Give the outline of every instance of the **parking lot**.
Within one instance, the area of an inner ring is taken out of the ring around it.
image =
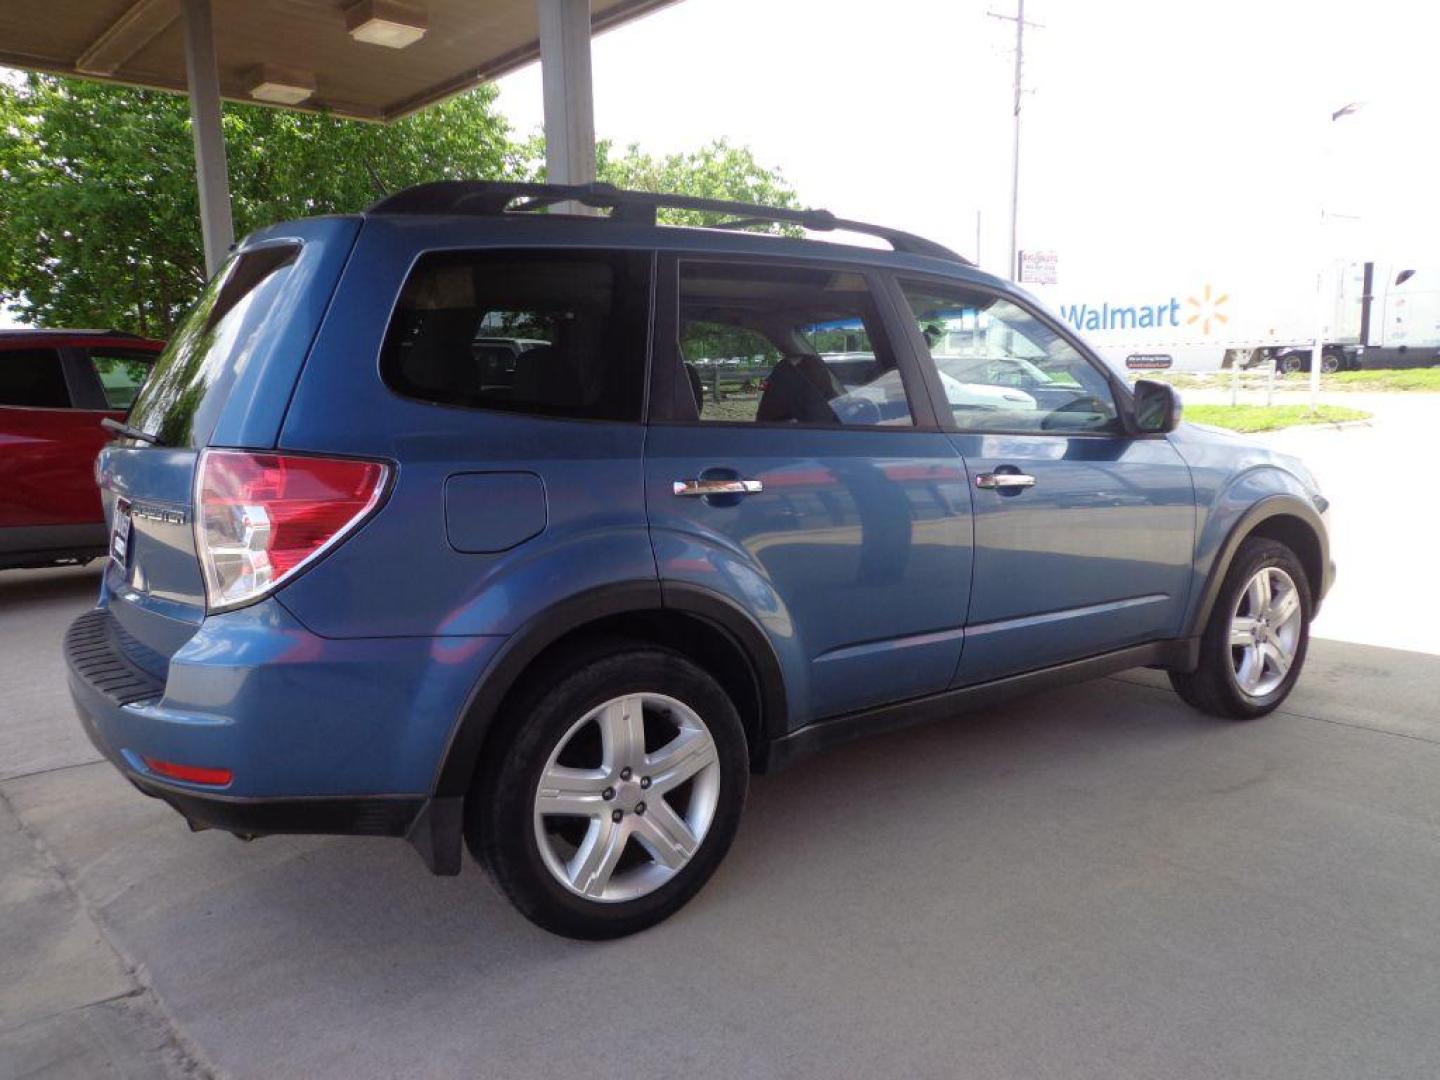
[[[1428,1077],[1440,1073],[1440,707],[1440,587],[1430,565],[1434,396],[1345,397],[1377,415],[1372,427],[1283,431],[1268,440],[1307,457],[1333,502],[1338,584],[1317,627],[1306,675],[1280,712],[1253,724],[1222,722],[1185,708],[1157,672],[1133,672],[841,749],[773,777],[757,777],[735,849],[704,893],[666,924],[632,939],[596,945],[553,938],[522,920],[471,864],[459,878],[431,878],[409,846],[385,840],[192,836],[172,810],[136,794],[86,743],[67,700],[58,638],[94,596],[98,569],[0,573],[0,655],[6,680],[0,740],[0,1076],[326,1076],[925,1077]]]

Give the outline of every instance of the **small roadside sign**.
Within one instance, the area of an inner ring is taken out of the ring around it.
[[[1167,354],[1131,354],[1126,357],[1126,367],[1131,370],[1162,370],[1171,368],[1173,364],[1173,358]]]
[[[1020,262],[1020,283],[1053,285],[1058,283],[1058,253],[1051,251],[1021,251],[1019,256]]]

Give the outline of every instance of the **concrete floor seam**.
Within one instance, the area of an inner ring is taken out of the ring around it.
[[[181,1060],[181,1064],[186,1074],[204,1078],[217,1077],[217,1072],[206,1060],[198,1045],[186,1035],[171,1011],[151,983],[144,965],[133,958],[114,940],[101,913],[92,903],[77,881],[73,880],[55,854],[38,834],[32,830],[19,810],[4,792],[4,785],[0,783],[0,802],[15,819],[21,831],[94,927],[105,947],[115,954],[126,974],[135,984],[134,989],[127,993],[107,996],[61,1012],[70,1012],[128,998],[143,997],[163,1026],[168,1040]]]

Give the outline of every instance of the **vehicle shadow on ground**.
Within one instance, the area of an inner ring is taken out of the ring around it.
[[[73,601],[78,604],[97,594],[102,570],[101,564],[97,561],[82,567],[78,566],[37,569],[0,570],[0,611],[9,614],[26,605]],[[79,614],[83,608],[77,608],[74,614]]]

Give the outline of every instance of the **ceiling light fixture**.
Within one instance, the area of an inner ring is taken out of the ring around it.
[[[255,100],[274,104],[296,105],[308,100],[316,91],[316,82],[313,74],[306,70],[265,63],[250,71],[247,94]]]
[[[398,49],[404,48],[418,41],[425,35],[428,25],[426,12],[423,8],[393,0],[359,0],[346,9],[346,24],[351,37],[356,41]]]

